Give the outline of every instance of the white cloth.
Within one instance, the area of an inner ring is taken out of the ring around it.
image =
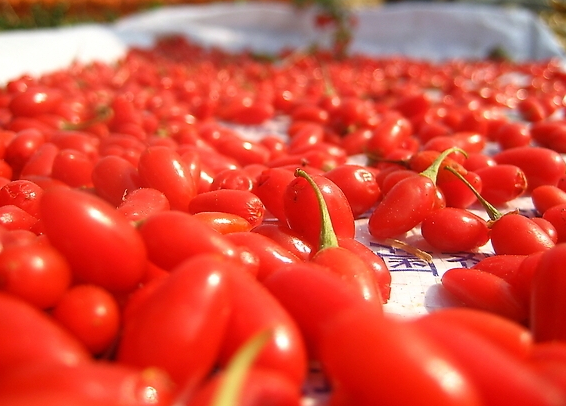
[[[125,17],[111,24],[90,24],[52,29],[0,32],[0,84],[24,73],[35,75],[65,67],[73,60],[85,61],[98,60],[108,62],[120,57],[130,45],[151,46],[156,35],[171,34],[183,34],[204,45],[213,45],[236,51],[246,48],[261,52],[276,52],[282,48],[307,46],[315,42],[328,43],[329,33],[317,29],[313,23],[314,9],[299,10],[288,4],[243,2],[168,6]],[[376,55],[400,55],[431,60],[440,60],[450,58],[484,58],[493,47],[501,47],[515,60],[543,59],[554,57],[564,57],[564,51],[552,32],[537,15],[526,9],[463,3],[406,2],[354,9],[359,21],[351,51]]]

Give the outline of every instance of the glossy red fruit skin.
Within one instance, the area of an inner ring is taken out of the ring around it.
[[[46,142],[46,135],[35,128],[30,128],[17,132],[15,137],[7,144],[5,152],[4,159],[12,168],[15,176],[17,176],[28,161],[34,154],[37,149]]]
[[[344,193],[350,204],[354,217],[358,218],[363,215],[375,205],[381,197],[381,192],[375,176],[373,172],[363,166],[350,164],[351,165],[341,165],[325,173],[325,176],[337,184]]]
[[[57,304],[70,286],[72,281],[71,269],[65,258],[55,249],[49,245],[41,243],[36,239],[27,243],[17,243],[7,244],[5,240],[0,255],[0,271],[1,289],[24,300],[40,309],[48,310]]]
[[[117,351],[117,362],[139,367],[159,367],[168,373],[177,385],[198,384],[211,372],[218,355],[230,312],[229,291],[226,278],[230,268],[230,263],[215,256],[202,255],[185,262],[174,269],[139,307],[124,325]]]
[[[0,386],[0,401],[4,404],[11,404],[12,399],[20,399],[25,404],[43,404],[47,405],[62,404],[72,404],[85,406],[108,405],[139,406],[165,406],[173,400],[174,386],[168,376],[162,371],[155,368],[142,369],[134,368],[107,361],[85,363],[78,365],[63,365],[43,363],[30,364],[12,371],[6,375]],[[101,388],[97,390],[92,388]]]
[[[544,215],[545,212],[552,207],[557,205],[566,203],[566,191],[565,191],[554,185],[542,185],[532,190],[531,195],[531,199],[534,207],[540,215]]]
[[[39,202],[44,190],[40,186],[33,182],[25,179],[21,179],[19,180],[14,180],[4,185],[0,189],[0,205],[5,205],[12,204],[19,207],[34,217],[39,217]]]
[[[451,268],[442,275],[442,286],[466,305],[478,309],[491,312],[519,323],[524,323],[528,318],[528,310],[526,305],[511,284],[498,276],[475,268]]]
[[[137,168],[129,161],[119,156],[111,155],[100,158],[94,165],[91,175],[93,185],[98,195],[116,207],[122,203],[125,194],[141,187],[140,177]]]
[[[241,231],[226,234],[227,239],[231,241],[239,247],[244,247],[253,251],[259,257],[259,268],[256,277],[259,281],[262,281],[279,268],[286,264],[302,262],[302,259],[269,237],[258,232]]]
[[[68,149],[61,149],[55,156],[52,165],[52,171],[51,176],[55,179],[59,180],[74,188],[89,188],[93,186],[92,179],[92,175],[94,164],[88,157],[87,155],[79,151]]]
[[[15,368],[33,363],[48,363],[68,365],[75,365],[93,360],[91,356],[82,344],[44,312],[36,308],[30,304],[8,293],[0,292],[0,312],[3,322],[1,327],[2,331],[0,335],[0,363],[2,367],[0,373]],[[34,340],[25,340],[21,338],[32,335]]]
[[[507,213],[491,224],[491,230],[490,237],[493,248],[496,254],[527,255],[546,250],[555,245],[551,238],[543,229],[530,219],[520,214],[514,213]]]
[[[404,178],[391,189],[374,209],[369,217],[368,226],[369,231],[372,236],[378,239],[395,238],[409,231],[421,222],[434,208],[436,193],[436,186],[432,180],[427,177],[420,175]]]
[[[308,371],[306,347],[302,336],[295,322],[284,308],[257,279],[250,275],[242,269],[234,268],[227,277],[231,287],[230,314],[228,319],[225,336],[221,345],[218,360],[221,366],[226,366],[242,345],[256,334],[267,329],[273,329],[273,336],[267,341],[252,365],[259,367],[270,369],[281,373],[299,388],[304,382]]]
[[[262,224],[252,229],[252,232],[261,234],[271,239],[298,257],[303,260],[308,260],[314,251],[316,246],[307,241],[294,231],[289,228],[286,224],[275,222],[265,222]]]
[[[528,327],[499,315],[487,311],[465,307],[448,307],[427,314],[423,320],[415,320],[415,324],[424,323],[448,323],[456,327],[465,329],[485,339],[513,357],[525,360],[530,357],[535,344],[531,333]]]
[[[235,189],[239,190],[252,191],[255,185],[255,178],[252,176],[242,168],[236,168],[234,169],[227,169],[216,174],[210,186],[210,190],[225,189]]]
[[[489,240],[489,230],[487,222],[484,219],[465,209],[446,207],[446,208],[435,210],[425,217],[421,224],[421,233],[424,239],[434,248],[442,252],[460,252],[474,250],[486,244]]]
[[[100,356],[110,349],[117,339],[121,326],[121,308],[115,296],[105,289],[95,285],[87,284],[78,284],[67,290],[53,309],[52,314],[55,319],[85,345],[88,350],[95,356]]]
[[[133,222],[141,222],[150,216],[154,213],[170,210],[170,205],[168,200],[162,192],[152,188],[141,188],[132,190],[123,197],[122,201],[117,208],[117,211],[123,215],[127,219]]]
[[[154,213],[138,225],[138,231],[145,244],[149,260],[164,269],[170,270],[184,261],[196,255],[204,253],[213,253],[236,260],[238,256],[238,250],[236,246],[207,224],[187,212],[172,210]]]
[[[268,168],[261,173],[257,179],[257,184],[253,192],[260,198],[270,215],[276,218],[280,221],[286,222],[284,203],[284,198],[283,198],[286,188],[295,178],[293,171],[286,168]]]
[[[193,215],[207,224],[221,234],[228,235],[239,232],[247,232],[252,229],[252,225],[247,220],[240,216],[235,214],[229,213],[210,211],[202,211]]]
[[[320,242],[320,230],[321,226],[319,206],[314,191],[305,178],[297,177],[286,187],[284,198],[284,207],[286,220],[290,228],[299,234],[312,245],[318,246]],[[355,223],[353,214],[347,198],[339,187],[329,179],[322,176],[312,176],[313,180],[318,186],[326,202],[331,217],[332,225],[337,236],[354,238],[355,233]]]
[[[412,131],[412,126],[409,120],[397,113],[392,113],[386,117],[372,130],[372,134],[365,144],[365,153],[372,158],[382,158],[386,156],[394,150],[401,146],[404,141],[409,137]]]
[[[441,190],[444,196],[446,207],[452,207],[466,209],[470,207],[477,202],[477,198],[475,195],[467,185],[459,179],[452,179],[445,177],[437,182],[438,189]],[[479,175],[475,172],[469,171],[462,176],[479,192],[483,192],[483,181]]]
[[[531,327],[535,340],[539,342],[545,341],[564,340],[566,336],[566,326],[565,319],[566,313],[564,312],[565,298],[563,294],[563,290],[566,285],[566,279],[562,265],[566,255],[566,245],[562,243],[550,249],[542,254],[535,270],[532,281],[531,298]]]
[[[501,205],[521,196],[525,193],[528,187],[528,183],[525,173],[517,165],[503,164],[500,164],[479,169],[475,172],[481,179],[482,183],[481,194],[491,204],[497,206]]]
[[[557,234],[557,242],[559,243],[566,242],[566,203],[562,203],[553,206],[545,210],[542,218],[548,221],[553,225],[556,230]]]
[[[338,245],[351,251],[361,258],[369,267],[373,272],[383,303],[387,303],[391,295],[391,286],[392,278],[391,273],[382,257],[377,254],[366,245],[358,240],[350,238],[338,238]]]
[[[238,215],[245,219],[254,227],[262,223],[265,216],[266,209],[264,205],[257,195],[250,191],[233,189],[218,189],[198,194],[191,200],[188,206],[189,213],[193,214],[207,211],[220,212],[224,212]]]
[[[433,403],[451,405],[457,404],[478,405],[472,390],[464,378],[453,393],[446,393],[432,372],[424,367],[434,358],[458,375],[458,370],[452,370],[450,362],[442,357],[442,350],[426,339],[421,340],[411,327],[399,323],[382,314],[347,285],[343,284],[338,276],[312,264],[297,264],[282,269],[268,278],[264,283],[272,294],[278,299],[294,318],[303,332],[311,353],[321,364],[334,388],[331,397],[342,402],[350,401],[355,403],[337,403],[342,404],[373,405],[383,402],[389,404],[411,404],[419,398],[435,399]],[[412,382],[418,393],[407,393],[399,397],[398,385],[402,385],[396,376],[406,376],[407,365],[411,365]],[[379,376],[386,364],[387,382],[375,383],[375,376]]]
[[[14,96],[10,102],[9,107],[14,116],[31,117],[47,113],[54,111],[63,98],[62,92],[57,89],[40,86],[30,87],[25,91]]]
[[[481,404],[488,405],[499,405],[513,399],[513,404],[525,406],[536,404],[549,406],[564,403],[560,393],[526,364],[524,359],[516,357],[488,340],[485,336],[474,332],[457,323],[451,323],[438,318],[424,318],[414,321],[415,326],[424,334],[433,340],[451,355],[451,359],[459,366],[462,373],[476,389],[481,398]],[[487,365],[475,355],[479,353],[489,354],[490,363]],[[453,340],[457,336],[459,340]]]
[[[168,200],[172,209],[175,210],[187,211],[189,203],[197,193],[196,180],[192,178],[190,170],[176,151],[171,148],[163,146],[151,146],[141,153],[137,169],[139,173],[142,186],[154,188],[164,193]]]
[[[111,205],[99,197],[80,190],[64,188],[53,188],[44,192],[40,204],[40,218],[47,237],[50,243],[63,254],[71,266],[75,280],[98,284],[113,292],[126,292],[135,289],[144,275],[147,258],[147,251],[143,240],[134,226]]]
[[[556,185],[561,177],[566,172],[566,163],[560,154],[548,148],[538,147],[527,146],[512,148],[502,151],[494,155],[495,161],[499,164],[506,164],[515,165],[522,169],[527,180],[527,191],[531,191],[535,188],[542,185]]]

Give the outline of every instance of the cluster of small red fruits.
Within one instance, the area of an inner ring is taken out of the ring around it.
[[[71,404],[75,406],[120,405],[301,405],[310,365],[319,364],[329,385],[324,402],[333,406],[417,405],[454,406],[502,405],[551,406],[566,405],[566,216],[566,166],[560,153],[566,152],[565,98],[566,77],[558,60],[518,63],[500,60],[427,62],[400,57],[380,58],[354,54],[339,60],[322,50],[306,54],[286,50],[271,61],[250,53],[203,48],[180,37],[160,38],[151,49],[132,49],[116,64],[79,64],[40,77],[20,76],[0,89],[0,403],[4,406]],[[378,241],[398,243],[409,230],[419,229],[424,240],[437,252],[474,251],[490,242],[495,253],[471,268],[446,271],[441,284],[465,305],[406,320],[383,311],[390,294],[391,275],[382,259],[356,238],[356,220],[366,218],[369,233]],[[259,140],[247,139],[233,124],[257,126],[282,118],[289,122],[285,135],[265,133]],[[529,218],[506,206],[518,197],[530,197],[539,215]],[[489,221],[469,211],[481,204],[486,208]],[[353,157],[366,156],[365,164],[351,164]],[[487,145],[497,145],[497,152],[486,154]]]

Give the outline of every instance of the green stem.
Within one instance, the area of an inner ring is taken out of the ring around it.
[[[458,179],[465,183],[468,187],[474,194],[477,198],[481,205],[483,206],[491,221],[496,221],[504,215],[498,210],[483,197],[473,186],[470,182],[466,179],[457,171],[453,167],[446,166],[445,169],[449,171],[455,175]]]
[[[264,347],[266,343],[271,337],[273,333],[271,329],[267,329],[258,333],[248,340],[236,353],[227,366],[225,372],[225,377],[218,389],[218,391],[211,405],[214,406],[234,406],[239,404],[239,398],[247,372],[250,368],[255,359],[259,353]]]
[[[323,195],[318,186],[310,176],[303,170],[297,169],[295,172],[295,176],[305,178],[314,190],[319,205],[321,216],[321,223],[319,243],[319,250],[322,250],[326,248],[337,247],[339,246],[337,237],[333,227],[330,215],[325,201]]]
[[[320,64],[322,76],[324,84],[324,94],[327,96],[332,96],[337,94],[332,82],[330,73],[326,64],[322,63],[318,63]]]
[[[97,123],[106,121],[112,116],[113,112],[110,107],[103,107],[98,111],[96,116],[88,120],[78,123],[68,123],[64,126],[64,130],[82,130],[91,126]]]
[[[467,157],[467,153],[460,148],[456,147],[451,148],[447,149],[441,153],[429,167],[420,173],[421,175],[430,178],[436,184],[437,177],[442,163],[445,158],[449,155],[454,152],[459,152],[463,154]]]

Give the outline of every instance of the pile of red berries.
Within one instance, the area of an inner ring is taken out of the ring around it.
[[[201,47],[181,37],[160,38],[151,49],[132,49],[116,64],[79,63],[37,78],[22,74],[0,90],[0,405],[78,405],[297,405],[301,403],[311,364],[319,365],[328,384],[324,402],[333,406],[418,405],[566,405],[566,399],[566,210],[566,165],[561,154],[566,152],[566,77],[560,61],[450,60],[438,63],[401,57],[378,58],[358,54],[339,59],[321,49],[306,53],[290,50],[271,56]],[[356,239],[356,220],[366,218],[371,237],[383,243],[400,244],[406,232],[417,229],[433,252],[475,251],[490,242],[495,254],[469,269],[452,269],[443,274],[442,285],[464,305],[405,321],[383,311],[391,290],[391,275],[382,258]],[[518,197],[531,197],[536,215],[530,218],[506,206]],[[284,133],[268,132],[266,122],[284,121]],[[256,140],[239,131],[239,124],[263,133]],[[481,203],[487,209],[489,221],[469,211]],[[263,333],[264,340],[251,356],[248,344]],[[237,402],[222,396],[236,389]]]

